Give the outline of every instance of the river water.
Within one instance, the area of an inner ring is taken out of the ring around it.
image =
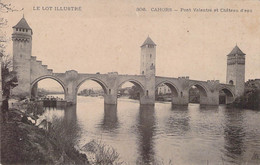
[[[187,107],[179,108],[172,107],[170,103],[156,103],[155,106],[140,106],[138,101],[126,99],[118,99],[118,106],[105,106],[103,98],[93,97],[86,97],[78,96],[78,102],[76,106],[67,107],[65,110],[55,109],[47,110],[44,115],[50,121],[54,118],[59,118],[63,120],[65,127],[68,131],[68,136],[72,136],[77,146],[81,147],[93,139],[97,139],[113,147],[120,155],[121,159],[128,164],[158,164],[162,163],[167,164],[170,162],[173,164],[222,164],[260,164],[260,111],[231,109],[227,108],[223,106],[207,108],[203,108],[196,104],[191,104]]]

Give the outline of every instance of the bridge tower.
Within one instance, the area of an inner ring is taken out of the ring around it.
[[[246,54],[242,52],[238,46],[236,45],[233,49],[227,56],[227,67],[226,82],[227,84],[231,84],[235,85],[235,94],[236,96],[240,96],[244,94],[245,82],[245,56]]]
[[[31,74],[30,63],[32,51],[32,34],[33,34],[32,30],[28,24],[24,17],[13,27],[12,42],[13,40],[13,70],[17,72],[18,84],[18,86],[13,89],[12,92],[13,95],[17,95],[25,97],[26,96],[30,96],[30,76]]]
[[[140,101],[141,104],[154,104],[155,100],[155,77],[156,69],[155,71],[156,52],[156,45],[149,36],[147,38],[141,46],[141,58],[140,62],[141,62],[140,70],[140,74],[145,76],[145,88],[144,96],[141,96]]]
[[[156,50],[156,44],[152,41],[150,37],[148,36],[146,40],[144,42],[141,47],[141,55],[140,74],[143,75],[155,75],[155,68]]]

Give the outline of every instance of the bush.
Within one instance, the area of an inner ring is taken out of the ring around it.
[[[83,146],[81,150],[85,151],[85,152],[89,153],[93,154],[95,158],[92,161],[92,163],[102,165],[120,165],[124,163],[124,162],[120,160],[120,156],[116,151],[115,149],[110,146],[105,144],[100,140],[92,140],[92,141]],[[87,154],[89,155],[91,154]]]
[[[85,154],[81,154],[80,152],[75,149],[76,140],[75,140],[77,129],[76,125],[73,125],[73,124],[68,127],[66,125],[65,120],[55,117],[52,120],[52,125],[50,129],[47,131],[49,131],[49,135],[56,141],[56,145],[63,150],[63,155],[61,156],[65,158],[67,157],[75,162],[75,164],[88,164],[87,158]],[[72,164],[71,163],[67,161],[68,164]]]
[[[255,89],[256,90],[250,90],[246,92],[245,93],[244,95],[236,98],[233,104],[235,107],[240,108],[257,109],[259,109],[260,100],[259,95],[260,97],[260,91]]]
[[[100,141],[96,144],[98,144],[99,152],[97,152],[96,157],[96,163],[102,165],[112,164],[119,165],[123,164],[123,161],[120,161],[120,159],[119,155],[113,147],[112,149],[112,147],[105,144]]]

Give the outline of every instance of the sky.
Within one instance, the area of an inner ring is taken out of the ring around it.
[[[182,1],[158,0],[112,0],[108,2],[107,0],[57,0],[8,0],[15,8],[24,10],[3,14],[3,16],[8,19],[8,25],[3,29],[7,36],[11,37],[12,31],[12,27],[21,19],[24,13],[25,18],[33,30],[33,36],[32,55],[35,56],[55,72],[59,72],[63,73],[67,70],[76,70],[80,73],[104,73],[116,71],[120,74],[139,74],[140,56],[140,46],[149,35],[157,45],[156,60],[156,75],[171,77],[188,76],[194,80],[220,80],[220,82],[225,83],[226,75],[226,56],[237,44],[246,55],[246,80],[251,79],[260,78],[260,0],[254,0],[235,1],[215,0],[210,1],[204,0],[199,1],[187,0]],[[196,8],[227,9],[251,9],[252,13],[212,12],[181,12],[181,8],[190,9]],[[50,6],[53,7],[75,6],[81,6],[82,11],[47,11],[42,9]],[[171,8],[179,11],[169,12],[152,12],[150,8],[159,8]],[[12,44],[11,40],[8,44],[6,52],[12,54]],[[145,8],[147,11],[135,11],[140,7]],[[33,10],[36,6],[40,6],[41,10]]]

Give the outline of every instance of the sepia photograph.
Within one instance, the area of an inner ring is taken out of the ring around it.
[[[1,103],[0,124],[1,138],[0,165],[46,165],[172,165],[260,165],[260,0],[142,0],[4,0],[0,0],[0,52],[1,66],[0,97]]]

